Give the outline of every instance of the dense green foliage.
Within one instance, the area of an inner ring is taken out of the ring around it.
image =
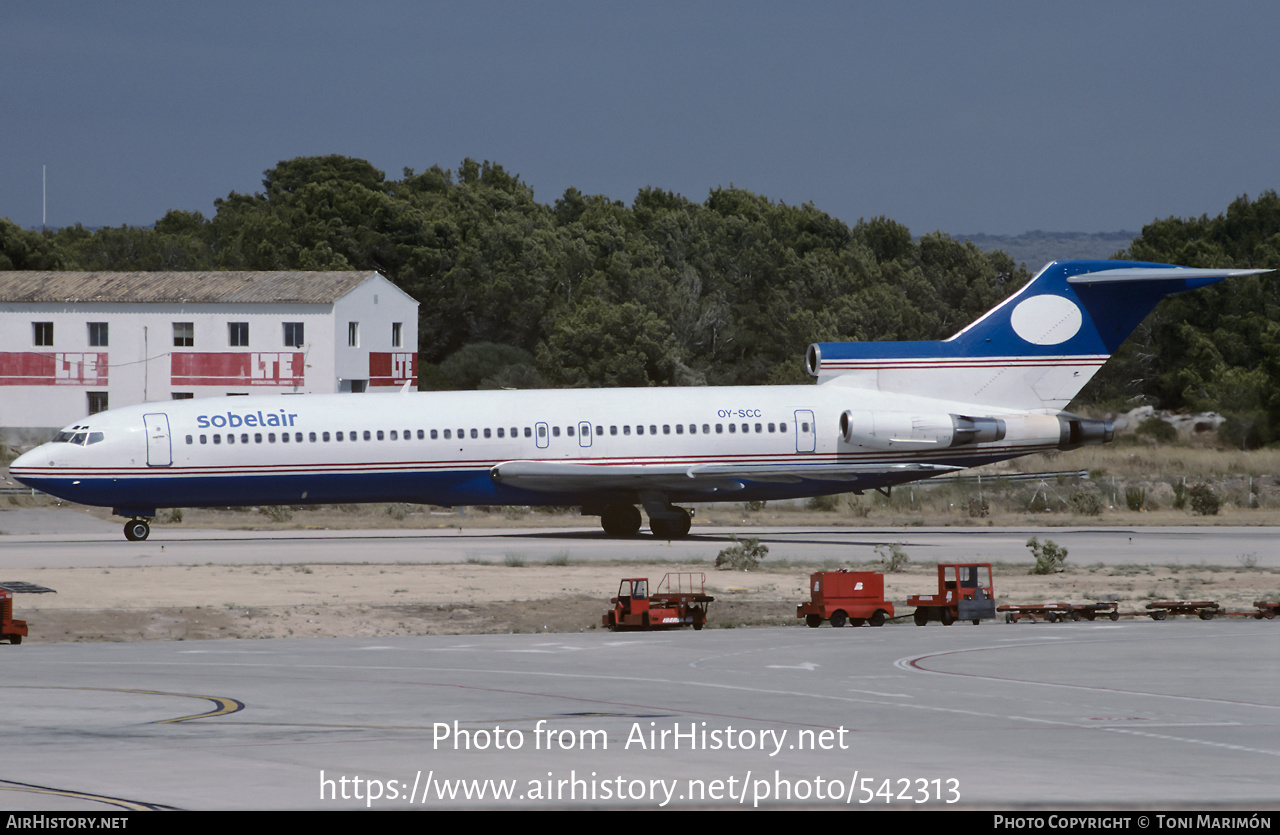
[[[1219,436],[1234,447],[1250,448],[1280,440],[1280,280],[1275,273],[1229,280],[1207,288],[1168,298],[1162,302],[1085,391],[1080,399],[1116,406],[1146,402],[1163,409],[1214,410],[1227,418]],[[1187,220],[1170,218],[1147,225],[1123,257],[1192,267],[1280,269],[1280,195],[1268,190],[1252,202],[1246,197],[1237,198],[1222,216]]]
[[[804,347],[815,340],[943,338],[950,335],[1027,279],[1009,259],[935,233],[915,242],[906,228],[883,217],[851,227],[809,205],[790,207],[740,189],[717,189],[701,204],[661,190],[642,189],[631,206],[570,188],[550,206],[534,201],[533,189],[498,165],[465,160],[455,172],[435,167],[391,181],[365,161],[335,156],[289,160],[266,172],[261,193],[220,198],[212,220],[197,212],[169,211],[152,229],[127,227],[88,231],[77,226],[44,235],[0,225],[4,267],[19,269],[154,270],[370,269],[379,271],[420,301],[420,353],[425,387],[735,384],[808,380],[801,367]]]
[[[41,235],[0,219],[0,269],[161,270],[378,270],[421,302],[419,328],[423,388],[803,383],[802,352],[813,341],[944,339],[1024,283],[1029,276],[1002,252],[987,253],[937,232],[914,240],[906,227],[883,217],[848,225],[808,204],[792,207],[737,188],[717,188],[701,203],[657,189],[641,189],[630,206],[571,188],[550,205],[535,201],[532,188],[496,164],[465,159],[455,172],[436,167],[393,180],[363,160],[332,156],[286,160],[265,173],[262,192],[215,200],[216,215],[172,209],[152,227],[66,228]],[[1273,275],[1236,280],[1164,301],[1079,400],[1122,408],[1145,401],[1166,409],[1218,409],[1228,418],[1223,437],[1242,447],[1280,440],[1280,284]],[[1125,257],[1195,266],[1280,267],[1280,197],[1268,191],[1255,201],[1240,197],[1219,218],[1169,219],[1150,224]]]

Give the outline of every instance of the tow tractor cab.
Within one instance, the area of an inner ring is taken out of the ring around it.
[[[706,622],[709,603],[715,599],[705,594],[705,573],[682,572],[666,574],[651,595],[648,578],[629,578],[621,580],[617,596],[611,600],[613,608],[603,616],[603,625],[613,631],[658,629],[691,625],[696,630],[702,629]]]
[[[991,563],[939,563],[937,567],[938,575],[938,592],[934,594],[908,596],[907,605],[915,607],[914,622],[918,627],[935,620],[947,626],[958,620],[971,620],[976,626],[982,619],[995,619],[996,612]]]

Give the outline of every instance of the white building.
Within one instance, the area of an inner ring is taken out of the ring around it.
[[[241,394],[388,391],[417,382],[417,302],[377,272],[142,272],[138,273],[0,272],[0,442],[23,445],[47,440],[55,430],[104,409],[152,401]]]

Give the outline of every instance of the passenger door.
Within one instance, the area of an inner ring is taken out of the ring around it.
[[[811,453],[816,451],[816,427],[813,412],[808,410],[796,410],[794,414],[796,431],[796,452],[801,453]]]
[[[169,424],[167,414],[161,413],[144,414],[144,422],[147,438],[147,465],[154,467],[166,467],[172,465],[172,454]]]

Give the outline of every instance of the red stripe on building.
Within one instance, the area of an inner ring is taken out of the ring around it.
[[[0,385],[21,386],[30,385],[108,386],[108,356],[106,352],[70,353],[0,352]]]
[[[300,386],[304,384],[305,372],[304,354],[300,352],[277,352],[205,353],[186,352],[171,354],[171,386]]]
[[[369,352],[369,386],[403,386],[406,381],[416,388],[418,381],[418,355],[413,352]]]

